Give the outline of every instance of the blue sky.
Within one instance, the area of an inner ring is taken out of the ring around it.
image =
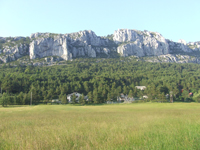
[[[199,8],[200,4],[199,0],[147,0],[98,0],[0,0],[0,37],[15,36],[30,36],[31,33],[39,32],[66,33],[77,32],[83,30],[93,30],[97,35],[102,36],[113,34],[116,29],[128,29],[147,30],[161,33],[166,38],[175,41],[182,39],[186,40],[188,42],[200,41],[200,10]]]

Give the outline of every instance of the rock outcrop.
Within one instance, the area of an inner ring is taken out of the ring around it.
[[[156,56],[168,54],[172,53],[173,54],[184,53],[188,53],[189,54],[195,52],[200,51],[200,42],[194,42],[186,43],[186,41],[181,39],[177,42],[174,42],[164,38],[160,33],[147,31],[142,31],[125,29],[121,29],[114,32],[113,39],[119,45],[117,49],[117,52],[121,54],[121,56],[129,56],[133,55],[142,56]]]
[[[133,30],[124,29],[120,30],[115,31],[113,39],[117,44],[120,44],[117,49],[117,52],[121,54],[121,56],[128,56],[132,55],[143,56],[148,56],[157,55],[168,54],[169,52],[169,47],[168,43],[162,35],[158,33],[154,32],[145,31],[143,32],[137,30]]]
[[[72,59],[72,54],[68,52],[67,38],[55,38],[57,39],[49,38],[40,38],[36,40],[33,40],[30,44],[29,52],[30,58],[31,59],[40,58],[50,56],[59,56],[63,58],[64,59],[69,60],[67,59]]]
[[[18,44],[20,45],[16,45],[13,47],[8,46],[4,47],[1,51],[1,55],[2,54],[4,55],[0,56],[0,60],[5,63],[12,61],[14,61],[21,57],[22,57],[29,54],[28,51],[28,47],[30,47],[26,44]]]
[[[7,37],[9,38],[0,37],[0,60],[5,63],[10,61],[14,61],[24,56],[28,55],[32,62],[35,58],[43,58],[51,56],[56,56],[60,58],[56,61],[63,60],[68,60],[81,57],[90,57],[94,58],[99,57],[112,57],[118,53],[122,56],[137,56],[141,57],[148,56],[156,56],[160,57],[164,59],[168,62],[177,60],[177,54],[198,55],[200,56],[200,42],[193,42],[187,43],[183,40],[179,40],[178,42],[174,42],[164,38],[160,33],[155,32],[134,30],[124,29],[119,29],[114,32],[114,34],[109,35],[106,37],[101,37],[96,35],[93,31],[89,30],[82,31],[74,33],[66,34],[38,33],[31,34],[31,37]],[[194,60],[194,61],[189,58],[190,62],[198,62],[198,60]],[[175,54],[173,55],[166,55],[168,54]],[[159,61],[159,59],[157,60],[154,61]]]
[[[31,35],[31,38],[36,38],[30,44],[30,59],[40,58],[48,56],[59,56],[65,60],[67,60],[78,57],[97,57],[98,53],[103,53],[107,55],[110,53],[110,49],[108,49],[110,40],[102,38],[97,36],[96,35],[93,31],[80,31],[80,32],[69,34],[61,35],[57,35],[43,34],[39,33]]]
[[[157,56],[147,57],[144,59],[143,59],[144,61],[153,62],[165,62],[169,63],[167,62],[174,63],[195,63],[200,64],[200,59],[197,57],[185,55],[176,54],[172,55],[174,54],[169,54],[165,55],[161,55]]]

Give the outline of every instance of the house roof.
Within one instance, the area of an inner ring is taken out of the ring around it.
[[[76,94],[81,94],[77,92],[73,92],[73,93],[66,95],[69,96]]]
[[[146,86],[135,86],[135,88],[142,90],[146,89]]]

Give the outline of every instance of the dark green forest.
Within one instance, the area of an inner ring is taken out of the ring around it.
[[[30,104],[30,96],[32,91],[32,98],[33,104],[46,103],[53,99],[60,99],[63,103],[67,103],[66,99],[66,95],[74,92],[78,92],[89,97],[90,101],[80,103],[96,103],[94,104],[103,103],[110,100],[116,101],[121,92],[131,97],[139,98],[146,94],[149,98],[144,101],[156,101],[167,98],[164,96],[173,90],[173,97],[174,101],[187,102],[195,101],[198,102],[200,98],[199,90],[200,86],[200,65],[187,63],[183,64],[169,63],[154,63],[139,61],[129,58],[91,59],[81,58],[70,61],[66,61],[65,63],[52,66],[38,66],[36,67],[32,65],[26,66],[12,66],[8,64],[0,66],[0,86],[2,87],[1,104],[6,105],[26,105]],[[146,90],[142,91],[135,88],[138,85],[147,87]],[[190,91],[195,94],[193,96],[189,95]]]

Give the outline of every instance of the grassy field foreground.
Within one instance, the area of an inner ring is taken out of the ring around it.
[[[163,104],[152,103],[146,104],[125,104],[113,105],[91,106],[70,106],[66,105],[38,106],[30,106],[10,108],[0,108],[0,149],[60,149],[81,149],[85,150],[92,149],[152,149],[199,149],[200,145],[200,104],[194,103],[177,103],[171,104],[167,103]]]

